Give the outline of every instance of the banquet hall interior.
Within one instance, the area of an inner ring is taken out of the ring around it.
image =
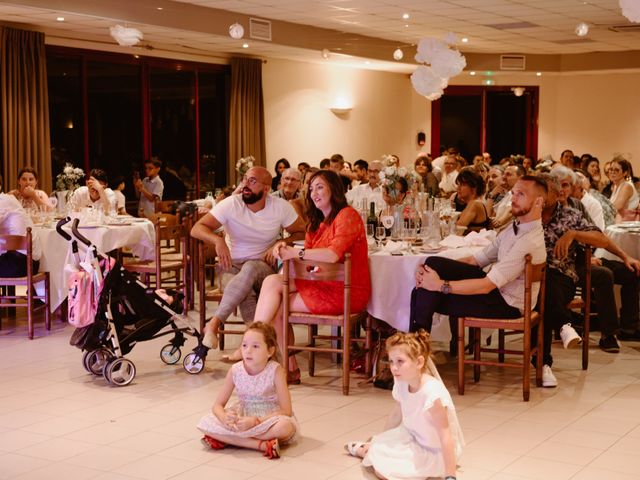
[[[99,167],[124,176],[126,198],[135,194],[129,179],[151,156],[159,155],[167,171],[181,179],[177,200],[197,200],[217,189],[237,183],[236,160],[249,155],[272,172],[279,158],[315,166],[337,152],[350,162],[396,154],[407,168],[423,151],[435,158],[453,144],[471,156],[488,150],[496,161],[515,152],[557,161],[566,149],[599,157],[601,164],[620,154],[640,173],[640,11],[634,23],[622,14],[619,0],[0,0],[0,85],[3,105],[8,101],[6,31],[38,32],[41,45],[38,89],[27,95],[47,113],[46,122],[9,125],[0,117],[3,191],[13,190],[18,170],[31,163],[40,171],[39,186],[49,193],[66,162],[86,170]],[[74,330],[58,307],[47,332],[41,313],[35,315],[35,338],[28,339],[26,313],[0,314],[0,479],[262,479],[346,480],[377,477],[342,448],[349,441],[365,440],[382,431],[394,403],[389,390],[377,388],[360,372],[352,372],[349,396],[341,393],[342,366],[332,355],[317,355],[314,377],[307,374],[307,355],[300,355],[302,384],[290,386],[293,410],[300,424],[299,440],[282,449],[282,458],[270,462],[255,451],[233,448],[215,451],[203,447],[195,424],[210,409],[230,366],[219,359],[240,344],[240,335],[227,335],[225,351],[211,350],[201,373],[192,376],[181,367],[160,362],[161,340],[139,343],[128,355],[138,368],[133,383],[118,388],[84,371],[81,351],[68,343]],[[456,478],[467,480],[575,479],[640,479],[637,455],[640,439],[640,342],[622,342],[619,355],[599,350],[597,332],[592,332],[588,370],[581,369],[579,349],[563,349],[561,340],[553,343],[558,388],[531,388],[530,400],[523,402],[521,372],[517,369],[484,368],[477,384],[467,372],[465,395],[457,393],[457,362],[450,352],[448,326],[444,320],[434,332],[434,361],[455,404],[466,442]],[[411,85],[418,43],[422,38],[449,39],[467,60],[462,72],[450,78],[441,98],[428,100]],[[253,83],[253,116],[238,108],[238,75]],[[109,31],[117,25],[143,33],[133,45],[120,45]],[[202,308],[209,319],[216,304],[199,305],[197,292],[189,317],[196,325]],[[20,138],[31,154],[7,141],[8,137]],[[296,338],[303,339],[307,330],[296,326]],[[189,337],[183,355],[196,345]]]

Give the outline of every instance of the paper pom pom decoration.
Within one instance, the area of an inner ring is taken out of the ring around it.
[[[411,76],[412,85],[418,93],[433,101],[441,97],[443,93],[444,88],[446,88],[448,84],[447,80],[436,75],[430,67],[424,66],[419,66]]]
[[[640,23],[640,2],[637,0],[620,0],[619,2],[622,10],[622,14],[630,21],[636,23]]]
[[[124,27],[120,25],[116,25],[110,28],[110,33],[112,37],[116,40],[119,45],[124,46],[133,46],[139,43],[143,39],[143,35],[141,31],[135,28]]]
[[[466,59],[459,51],[450,47],[451,44],[455,43],[455,36],[448,33],[445,42],[430,38],[423,39],[419,42],[415,59],[420,63],[429,64],[418,67],[411,77],[412,83],[416,91],[430,100],[435,100],[442,96],[444,88],[447,87],[449,78],[453,77],[461,73],[466,65]]]

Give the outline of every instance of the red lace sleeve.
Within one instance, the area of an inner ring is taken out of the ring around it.
[[[332,225],[332,236],[330,244],[328,248],[338,255],[340,260],[344,259],[344,254],[351,251],[354,245],[357,240],[365,237],[364,225],[360,216],[356,210],[351,207],[345,207],[336,217]]]

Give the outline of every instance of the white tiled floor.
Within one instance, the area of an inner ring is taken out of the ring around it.
[[[163,339],[138,344],[128,356],[136,364],[138,373],[132,385],[122,388],[109,387],[103,379],[90,377],[81,367],[81,352],[67,344],[72,329],[55,320],[53,333],[46,334],[39,323],[34,341],[27,340],[24,326],[0,330],[0,479],[94,479],[98,480],[139,479],[222,479],[226,480],[263,479],[345,480],[375,477],[344,452],[341,446],[348,440],[364,439],[381,430],[393,402],[389,392],[358,384],[359,378],[352,375],[352,392],[347,398],[341,395],[337,368],[324,361],[315,378],[303,378],[303,385],[291,387],[295,412],[302,425],[302,439],[285,450],[282,460],[268,461],[256,452],[229,448],[215,453],[201,446],[195,423],[210,407],[228,367],[217,361],[219,351],[211,354],[201,375],[188,375],[180,365],[166,366],[158,358]],[[625,343],[620,355],[606,354],[593,346],[588,373],[579,368],[579,350],[565,351],[556,345],[554,370],[561,385],[556,389],[533,389],[530,403],[522,402],[518,372],[490,370],[485,371],[479,384],[468,383],[466,396],[456,395],[456,366],[441,352],[436,357],[442,375],[453,396],[467,441],[458,479],[577,479],[640,479],[640,343]],[[190,340],[182,354],[187,354],[194,341]]]

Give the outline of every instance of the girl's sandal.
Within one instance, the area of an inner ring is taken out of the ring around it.
[[[217,450],[224,449],[226,446],[226,444],[217,440],[214,438],[207,435],[205,435],[201,440],[202,444],[209,447],[212,449]]]
[[[280,449],[278,439],[264,440],[260,441],[259,445],[259,449],[262,450],[264,443],[265,445],[264,456],[270,459],[276,459],[280,458]]]
[[[348,443],[344,445],[344,449],[352,456],[360,458],[362,458],[358,453],[359,450],[367,444],[364,442],[356,441],[352,441],[354,442],[348,442]]]

